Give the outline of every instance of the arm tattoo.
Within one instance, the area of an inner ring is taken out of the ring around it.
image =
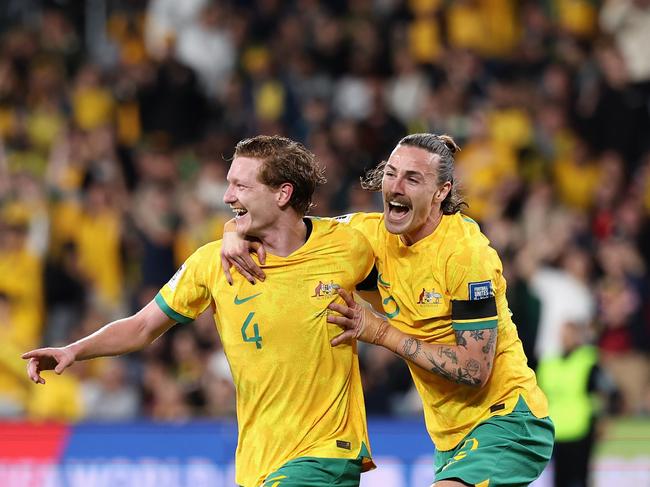
[[[478,361],[474,359],[471,359],[467,361],[465,365],[466,365],[465,369],[470,376],[475,377],[480,374],[480,365]]]
[[[454,380],[454,377],[452,373],[446,370],[446,361],[439,364],[437,362],[431,354],[425,352],[425,355],[433,367],[430,370],[433,372],[437,373],[445,378],[450,380]]]
[[[421,348],[421,342],[413,338],[409,338],[404,341],[403,345],[402,352],[405,357],[409,359],[415,359],[419,355]]]
[[[453,364],[457,364],[458,362],[457,356],[455,351],[449,348],[440,347],[438,354],[438,355],[441,358],[445,357],[450,358]]]
[[[464,336],[465,331],[463,330],[456,330],[455,333],[457,345],[462,347],[467,348],[467,341],[465,337]]]
[[[484,330],[471,330],[470,332],[470,336],[476,341],[483,340]]]
[[[460,384],[473,385],[477,385],[481,382],[479,377],[480,369],[480,364],[475,360],[471,359],[467,361],[464,367],[450,367],[451,370],[448,370],[446,361],[437,361],[433,355],[425,352],[426,357],[432,366],[431,371],[436,373],[447,379]]]
[[[482,352],[488,354],[492,352],[495,346],[495,344],[497,336],[497,328],[493,328],[489,330],[489,335],[487,343],[482,347]]]

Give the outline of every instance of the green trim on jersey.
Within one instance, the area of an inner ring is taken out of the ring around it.
[[[361,448],[359,454],[358,459],[363,460],[364,458],[371,459],[371,455],[369,450],[365,442],[361,442]]]
[[[182,315],[175,311],[167,304],[162,296],[159,291],[155,298],[155,302],[166,315],[177,322],[183,324],[191,323],[194,319]]]
[[[485,329],[489,329],[496,328],[498,324],[498,319],[493,319],[491,320],[476,321],[458,322],[452,322],[452,328],[456,331],[471,331]]]
[[[461,215],[461,216],[464,221],[470,222],[478,226],[479,226],[477,222],[473,219],[465,215]]]

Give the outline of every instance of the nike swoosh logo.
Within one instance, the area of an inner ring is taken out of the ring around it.
[[[386,287],[390,287],[390,283],[387,282],[382,279],[382,275],[383,274],[379,273],[377,279],[379,283],[380,284]]]
[[[239,300],[238,296],[235,296],[234,300],[234,304],[237,305],[239,305],[251,300],[263,293],[259,293],[240,299]]]

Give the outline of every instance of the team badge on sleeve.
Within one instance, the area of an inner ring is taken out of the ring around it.
[[[488,281],[474,282],[469,283],[469,300],[480,300],[487,299],[493,296],[492,284],[490,280],[486,280]]]

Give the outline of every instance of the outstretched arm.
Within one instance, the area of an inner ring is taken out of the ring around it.
[[[103,356],[113,356],[129,353],[143,348],[149,344],[174,325],[174,321],[164,314],[155,302],[153,300],[141,310],[132,316],[109,323],[94,333],[64,347],[35,349],[22,355],[22,359],[29,359],[27,370],[29,378],[36,383],[45,384],[45,380],[41,377],[40,372],[46,370],[53,370],[60,375],[64,370],[75,362]]]
[[[339,293],[347,304],[331,303],[328,307],[341,315],[328,314],[328,322],[337,324],[346,330],[332,341],[332,345],[337,345],[345,341],[356,339],[385,347],[413,363],[456,383],[479,387],[483,387],[487,382],[491,374],[496,346],[497,328],[490,328],[467,331],[456,331],[456,345],[428,343],[409,336],[390,325],[387,320],[375,315],[369,310],[359,305],[347,291],[340,289]]]

